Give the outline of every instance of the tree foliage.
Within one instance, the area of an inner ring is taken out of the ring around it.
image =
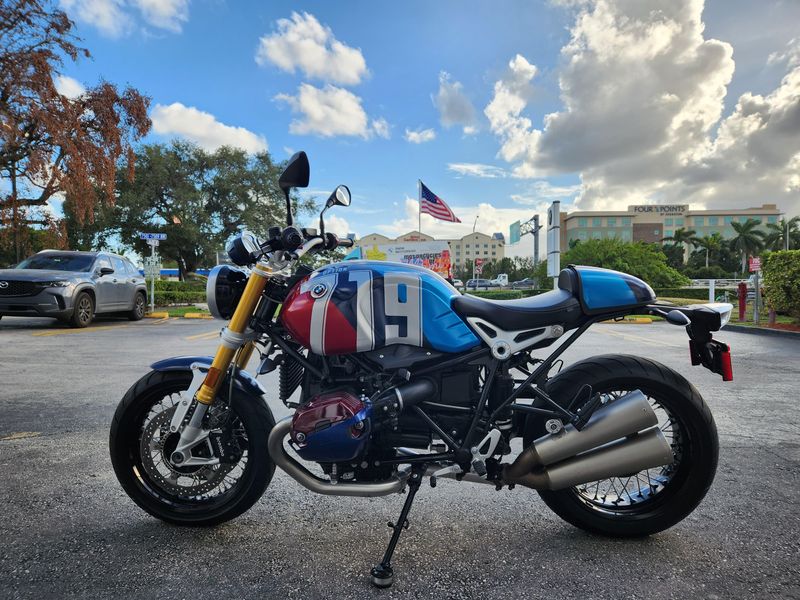
[[[763,258],[762,270],[764,281],[764,288],[768,304],[773,309],[790,315],[800,322],[800,250],[791,250],[767,253]]]
[[[100,197],[112,202],[118,162],[121,157],[131,154],[132,143],[144,136],[151,129],[147,113],[149,99],[130,87],[120,91],[111,83],[103,82],[72,99],[57,92],[55,81],[65,60],[74,61],[89,54],[72,32],[73,24],[62,11],[53,9],[46,0],[9,0],[0,4],[0,177],[8,180],[8,193],[1,197],[0,214],[6,239],[9,231],[16,258],[22,253],[20,230],[31,223],[47,225],[42,208],[55,195],[65,193],[73,197],[75,215],[81,220],[92,220],[94,210]]]
[[[735,231],[735,235],[731,242],[731,249],[737,253],[741,258],[741,267],[742,273],[746,273],[748,256],[756,256],[763,248],[765,235],[763,231],[758,229],[759,223],[756,219],[748,219],[742,223],[732,222],[731,225]]]
[[[644,280],[653,287],[674,287],[687,284],[689,279],[667,264],[667,258],[658,245],[641,242],[625,242],[615,238],[587,240],[575,246],[562,256],[562,265],[571,264],[601,267],[628,273]]]
[[[132,181],[120,174],[117,178],[117,200],[114,207],[104,211],[99,206],[95,222],[81,227],[74,215],[72,197],[68,195],[64,213],[71,226],[71,241],[99,247],[115,236],[123,244],[143,255],[149,254],[149,247],[137,236],[141,232],[160,232],[168,235],[158,248],[163,257],[176,261],[182,277],[198,267],[215,264],[215,255],[238,230],[247,229],[265,239],[269,226],[285,224],[286,212],[283,194],[276,184],[284,165],[274,162],[267,152],[249,156],[244,150],[223,147],[211,153],[189,143],[176,141],[169,145],[157,144],[140,146],[135,158],[136,175]],[[295,197],[293,212],[307,213],[314,205],[311,201],[300,202]]]

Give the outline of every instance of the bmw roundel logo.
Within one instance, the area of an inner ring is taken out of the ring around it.
[[[325,295],[328,289],[327,285],[323,283],[316,283],[311,290],[311,296],[316,299],[316,298],[320,298]]]

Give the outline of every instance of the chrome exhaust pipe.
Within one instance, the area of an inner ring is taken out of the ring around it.
[[[283,445],[284,439],[289,433],[292,425],[292,417],[290,416],[278,422],[273,428],[269,435],[268,442],[268,450],[270,457],[275,463],[279,467],[304,487],[316,493],[327,495],[371,497],[382,496],[401,492],[406,484],[406,477],[393,476],[389,480],[377,483],[347,483],[341,482],[333,483],[316,476],[287,453]]]
[[[571,481],[580,471],[580,478],[589,477],[576,483],[583,483],[618,475],[603,474],[610,468],[600,460],[587,463],[587,469],[577,469],[576,465],[590,457],[587,453],[625,437],[632,436],[659,423],[645,395],[637,390],[627,394],[596,411],[583,429],[579,431],[570,423],[559,433],[546,435],[538,439],[521,453],[514,462],[503,469],[503,480],[507,483],[519,483],[540,489],[561,489],[561,487],[550,487],[555,480],[551,477],[553,469],[544,469],[551,465],[562,466],[562,461],[568,461],[570,469],[562,472],[572,474],[564,481]],[[671,448],[659,431],[657,435],[644,436],[645,442],[638,441],[642,450],[648,450],[649,459],[641,461],[644,466],[620,471],[622,475],[673,462]],[[608,447],[619,451],[609,454],[608,460],[624,460],[624,464],[636,465],[624,450],[627,445],[638,440],[630,439]],[[665,459],[657,464],[644,464],[653,462],[655,455]],[[551,475],[542,480],[543,473],[533,473],[544,470]],[[595,477],[590,466],[598,470]],[[571,483],[562,487],[569,487],[576,484]]]
[[[654,468],[672,463],[673,459],[672,449],[657,426],[645,431],[559,463],[528,474],[513,482],[538,490],[559,490],[594,481],[615,477],[629,476],[645,469]]]

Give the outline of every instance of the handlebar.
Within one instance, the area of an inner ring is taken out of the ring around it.
[[[349,238],[345,238],[343,239],[339,239],[338,244],[339,247],[350,248],[354,246],[354,240],[353,240]]]

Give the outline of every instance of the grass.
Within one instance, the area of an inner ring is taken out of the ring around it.
[[[169,313],[169,317],[182,317],[188,313],[198,313],[203,314],[210,315],[209,311],[203,310],[198,308],[194,306],[171,306],[167,307],[157,307],[157,310]]]

